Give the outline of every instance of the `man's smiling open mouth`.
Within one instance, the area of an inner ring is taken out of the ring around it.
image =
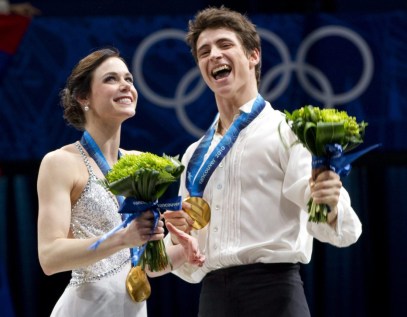
[[[216,80],[219,79],[227,77],[230,73],[231,71],[231,67],[228,65],[224,64],[212,70],[212,75]]]

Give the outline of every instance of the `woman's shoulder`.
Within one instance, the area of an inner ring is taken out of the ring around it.
[[[57,167],[58,168],[64,167],[65,170],[77,163],[79,158],[81,159],[80,153],[76,147],[74,143],[63,146],[64,147],[51,151],[44,155],[44,156],[40,165],[49,168]]]
[[[43,160],[53,160],[57,159],[68,160],[80,154],[74,143],[70,144],[68,144],[63,146],[60,148],[53,150],[49,152],[44,155]]]

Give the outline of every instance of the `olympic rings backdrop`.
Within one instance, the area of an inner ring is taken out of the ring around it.
[[[117,47],[127,61],[135,78],[135,85],[139,93],[136,116],[125,123],[122,138],[124,147],[173,155],[182,154],[188,144],[196,140],[214,119],[216,112],[213,96],[200,78],[198,70],[184,40],[188,16],[154,16],[150,17],[98,17],[62,18],[38,17],[31,22],[16,52],[3,67],[0,80],[0,160],[39,160],[47,152],[79,138],[79,133],[63,121],[58,95],[75,63],[94,49],[109,45]],[[407,33],[407,17],[405,11],[379,15],[330,15],[326,14],[302,15],[254,15],[250,17],[258,27],[262,40],[263,61],[260,91],[276,108],[291,110],[306,104],[344,109],[358,119],[369,123],[366,133],[366,146],[382,142],[382,150],[397,151],[407,150],[406,134],[407,98],[404,90],[407,85]]]

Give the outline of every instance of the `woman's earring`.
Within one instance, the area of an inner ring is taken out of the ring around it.
[[[84,110],[86,113],[89,109],[89,108],[88,104],[84,106]]]

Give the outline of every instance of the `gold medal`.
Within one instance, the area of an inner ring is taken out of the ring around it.
[[[145,271],[139,266],[133,266],[129,272],[126,279],[126,288],[132,300],[136,302],[141,302],[149,298],[151,291],[151,287],[147,276]]]
[[[209,223],[211,214],[211,210],[209,204],[201,197],[189,197],[183,200],[191,205],[191,209],[184,209],[188,214],[194,221],[193,225],[192,226],[193,228],[198,230],[203,228],[204,227]]]

